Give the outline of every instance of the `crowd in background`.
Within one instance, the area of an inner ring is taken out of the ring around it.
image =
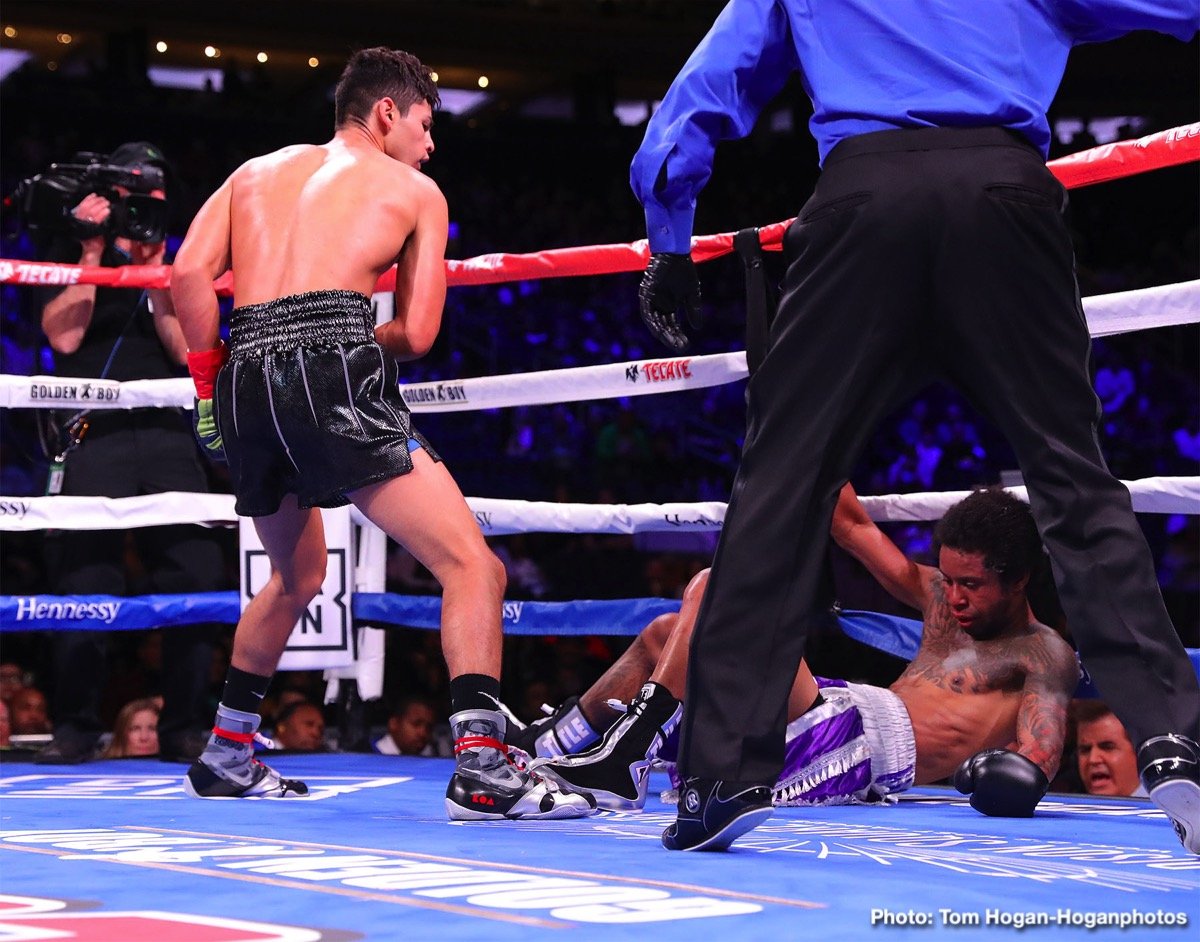
[[[465,494],[484,497],[611,503],[726,500],[744,434],[744,382],[670,395],[418,416],[415,423],[445,457]],[[23,69],[0,86],[5,125],[0,184],[6,195],[23,179],[83,150],[105,152],[127,140],[151,140],[167,153],[171,218],[168,258],[202,200],[242,161],[295,140],[324,141],[331,135],[327,82],[287,90],[284,100],[254,72],[216,92],[161,89],[94,73],[72,76]],[[496,116],[483,122],[440,115],[435,130],[437,150],[427,170],[447,195],[451,216],[450,258],[635,240],[645,229],[625,176],[642,128]],[[402,369],[406,381],[419,382],[600,364],[663,356],[635,313],[637,275],[624,274],[450,289],[441,336],[429,356]],[[1096,389],[1103,404],[1102,447],[1119,478],[1196,474],[1200,459],[1199,330],[1188,326],[1095,341]],[[1182,167],[1073,193],[1072,217],[1083,296],[1185,281],[1199,276],[1195,173]],[[434,632],[389,630],[385,702],[371,706],[369,738],[337,742],[338,719],[322,706],[324,684],[313,672],[279,675],[264,722],[285,749],[330,745],[422,754],[443,754],[447,679]],[[510,599],[678,597],[691,576],[710,561],[714,542],[705,536],[682,542],[649,537],[529,534],[492,540],[508,571]],[[956,490],[999,481],[1015,463],[1005,442],[974,407],[946,386],[933,385],[881,424],[853,479],[861,494]],[[815,152],[799,114],[788,132],[766,127],[722,151],[697,216],[696,232],[731,231],[795,216],[817,176]],[[507,638],[504,696],[523,720],[585,688],[612,662],[628,638]],[[158,696],[160,632],[112,634],[106,710],[118,756],[149,750],[143,728]],[[1174,621],[1186,645],[1200,647],[1200,531],[1197,516],[1141,516]],[[48,732],[45,690],[54,683],[43,636],[6,634],[3,661],[4,720],[22,736]],[[743,349],[743,292],[739,263],[727,257],[701,267],[705,327],[694,332],[694,355]],[[48,461],[42,447],[48,414],[3,413],[0,493],[12,496],[43,494]],[[51,373],[54,365],[29,291],[2,286],[0,373]],[[816,633],[809,658],[817,671],[886,685],[899,673],[899,662],[861,649],[831,630]],[[47,592],[41,534],[4,533],[3,592],[10,595]],[[846,559],[833,560],[829,597],[848,606],[901,612]],[[389,591],[436,595],[436,582],[398,546],[388,564]],[[40,246],[27,228],[6,212],[0,257],[36,258]],[[916,525],[888,530],[907,553],[930,562],[930,527]],[[229,589],[237,585],[235,534],[223,533]],[[230,650],[226,638],[211,667],[214,704]],[[126,558],[131,593],[138,594],[140,561],[131,543]],[[72,121],[54,117],[64,100],[72,101]],[[227,490],[219,467],[212,467],[213,489]],[[1055,142],[1059,153],[1075,151],[1081,142]]]

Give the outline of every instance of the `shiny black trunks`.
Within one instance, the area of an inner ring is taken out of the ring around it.
[[[227,456],[239,516],[265,516],[277,511],[285,494],[296,494],[300,507],[336,507],[348,503],[346,492],[412,471],[411,449],[422,446],[434,461],[440,458],[412,426],[410,413],[400,394],[396,362],[374,340],[374,317],[368,297],[352,291],[323,289],[233,309],[230,333],[230,359],[219,375],[214,396],[218,423]]]

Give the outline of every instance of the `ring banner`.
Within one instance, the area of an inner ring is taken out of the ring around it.
[[[350,510],[345,507],[320,510],[328,558],[325,578],[319,592],[308,605],[289,637],[277,669],[286,671],[323,669],[353,665],[357,656],[357,639],[352,616],[354,548]],[[266,585],[271,575],[271,563],[250,518],[240,518],[239,553],[241,564],[241,606],[243,611]]]
[[[151,595],[128,597],[103,595],[69,596],[0,596],[0,633],[41,630],[138,630],[212,622],[235,624],[241,613],[240,596],[236,590],[185,595]],[[627,600],[586,600],[563,602],[503,601],[502,615],[506,635],[635,635],[658,615],[679,611],[679,600],[652,598]],[[441,597],[434,596],[408,596],[389,593],[358,592],[351,599],[352,618],[373,624],[437,630],[440,626]]]
[[[208,623],[234,624],[240,615],[239,594],[236,590],[187,594],[157,594],[129,597],[102,595],[58,596],[54,595],[0,596],[0,632],[55,630],[89,631],[138,630]]]
[[[239,592],[229,591],[186,595],[108,596],[0,596],[0,633],[41,630],[138,630],[204,623],[235,623],[240,614]],[[641,599],[546,602],[504,600],[502,625],[507,636],[635,636],[656,616],[679,611],[680,602],[672,599],[650,598]],[[911,661],[919,645],[923,624],[913,619],[865,611],[845,610],[838,612],[839,627],[850,638],[897,657]],[[436,630],[440,624],[440,597],[363,592],[354,594],[351,607],[354,619],[384,625]],[[1200,676],[1200,649],[1187,649],[1193,665]],[[1090,689],[1085,677],[1079,695]]]
[[[745,351],[687,357],[666,357],[534,372],[401,384],[401,393],[412,413],[475,411],[508,407],[618,398],[700,389],[740,381],[748,375]],[[195,388],[188,378],[126,381],[90,380],[51,376],[0,374],[0,408],[132,409],[159,406],[192,409]],[[1090,334],[1099,337],[1200,322],[1200,280],[1086,297],[1082,300]],[[385,317],[384,304],[376,303],[377,317]]]
[[[837,613],[840,628],[848,637],[906,661],[911,661],[919,647],[923,631],[922,622],[913,619],[860,610],[841,610]]]
[[[507,635],[540,636],[619,635],[634,636],[660,614],[678,612],[680,604],[679,600],[649,598],[614,600],[579,600],[563,602],[503,601],[502,606],[503,631]],[[356,596],[355,616],[370,622],[406,625],[413,628],[436,629],[440,626],[441,599],[437,597],[412,597],[363,593]]]
[[[727,505],[722,502],[643,504],[583,504],[468,497],[466,501],[486,537],[533,532],[581,533],[715,532],[721,530]],[[117,529],[174,524],[224,525],[237,522],[232,495],[178,492],[167,492],[128,498],[109,498],[66,496],[17,497],[0,496],[0,531]],[[1200,514],[1200,477],[1164,476],[1122,482],[1129,492],[1136,513]],[[868,516],[878,522],[937,521],[951,506],[968,496],[970,491],[859,495]],[[1006,488],[1021,500],[1028,500],[1024,486]],[[364,521],[352,509],[352,518],[361,525]]]
[[[210,622],[235,624],[240,614],[240,597],[237,591],[127,597],[100,595],[66,596],[0,596],[0,631],[61,630],[136,630]],[[659,598],[546,602],[506,600],[501,604],[505,633],[525,635],[632,635],[643,629],[655,616],[679,611],[679,600]],[[354,594],[351,607],[354,619],[373,623],[435,630],[440,627],[440,596],[416,596],[364,592]],[[848,636],[897,657],[912,659],[921,638],[921,621],[871,612],[847,610],[838,613],[842,629]]]
[[[519,406],[641,396],[723,385],[743,379],[748,375],[745,352],[738,352],[690,357],[659,358],[520,374],[507,374],[448,381],[401,384],[401,396],[413,413],[472,411]]]

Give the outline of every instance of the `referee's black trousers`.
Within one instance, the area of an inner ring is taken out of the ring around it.
[[[1078,297],[1071,243],[1063,218],[1066,194],[1034,149],[1001,128],[888,130],[843,141],[829,156],[813,195],[785,236],[786,278],[763,364],[750,381],[746,440],[712,574],[692,642],[680,765],[687,776],[772,783],[782,766],[787,697],[802,655],[836,498],[877,424],[934,371],[951,380],[1004,433],[1017,455],[1072,633],[1087,670],[1136,743],[1164,731],[1200,735],[1200,687],[1164,607],[1148,547],[1133,514],[1128,492],[1108,471],[1095,436],[1100,409],[1089,378],[1090,339]]]

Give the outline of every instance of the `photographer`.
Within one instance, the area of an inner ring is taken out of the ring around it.
[[[91,410],[62,420],[47,493],[117,498],[169,491],[202,492],[209,489],[186,412],[175,408]],[[56,375],[126,380],[171,378],[178,375],[187,351],[167,289],[121,289],[76,284],[64,289],[47,289],[42,296],[42,327],[55,354]],[[124,143],[103,162],[57,169],[53,184],[65,201],[62,223],[40,229],[57,229],[47,260],[108,267],[163,263],[166,213],[162,152],[148,143]],[[124,530],[57,531],[46,540],[53,591],[63,595],[202,592],[225,588],[223,555],[211,535],[199,526],[178,525]],[[38,762],[71,764],[92,759],[100,732],[107,727],[98,711],[106,680],[104,633],[60,631],[54,634],[53,742],[36,757]],[[207,688],[212,656],[212,626],[166,628],[164,632],[161,682],[164,705],[159,724],[162,758],[184,761],[197,756],[205,741],[212,709]],[[132,535],[145,573],[145,584],[126,586],[126,536]],[[120,691],[124,700],[156,691]]]

